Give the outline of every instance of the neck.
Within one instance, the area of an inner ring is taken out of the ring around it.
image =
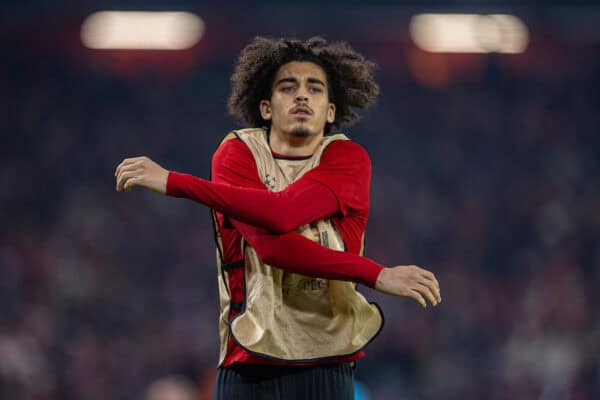
[[[314,153],[321,142],[324,135],[323,131],[322,133],[316,135],[302,136],[298,136],[288,132],[282,132],[272,127],[270,133],[270,138],[269,143],[272,150],[277,153],[288,156],[309,156]]]

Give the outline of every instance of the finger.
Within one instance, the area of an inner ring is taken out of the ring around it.
[[[412,298],[418,302],[423,308],[426,308],[427,306],[426,302],[424,298],[420,293],[415,290],[410,290],[408,296]]]
[[[141,165],[141,161],[136,161],[138,162],[133,162],[128,164],[120,167],[116,176],[117,176],[117,181],[119,181],[123,175],[123,174],[133,172],[140,173],[142,170]]]
[[[141,177],[137,175],[133,175],[135,176],[126,177],[121,183],[120,191],[130,191],[132,187],[140,183],[141,181]]]
[[[118,173],[121,167],[130,163],[134,159],[132,158],[126,158],[122,160],[121,163],[118,164],[115,170],[115,176],[119,174]]]
[[[441,297],[441,293],[439,285],[439,283],[431,281],[425,281],[430,283],[429,286],[432,291],[436,297],[437,302],[439,303],[442,301]]]
[[[131,189],[133,187],[137,185],[138,185],[141,180],[141,177],[133,177],[129,179],[124,183],[124,190],[128,193]]]
[[[135,157],[131,158],[125,158],[117,167],[115,171],[115,175],[116,177],[119,173],[120,169],[124,166],[134,163],[137,161],[141,161],[139,160],[143,157]]]
[[[117,176],[119,176],[119,174],[122,174],[129,171],[133,171],[142,169],[142,162],[143,161],[139,160],[127,164],[120,167],[118,171]]]
[[[440,302],[441,303],[442,300],[441,295],[441,291],[439,285],[440,284],[436,285],[434,293],[436,296],[439,305]]]
[[[433,305],[437,305],[437,300],[431,288],[426,285],[422,283],[417,283],[417,285],[415,289],[416,290],[425,296],[429,302]]]
[[[117,185],[116,189],[118,192],[123,190],[124,185],[126,181],[137,176],[138,172],[137,170],[135,171],[128,171],[120,174],[117,178]]]
[[[115,171],[115,176],[117,176],[127,167],[133,165],[137,165],[141,163],[142,162],[141,157],[135,157],[137,158],[132,158],[124,159],[122,163],[118,165]]]
[[[426,286],[427,286],[434,295],[437,303],[441,302],[440,288],[439,287],[434,281],[423,279],[423,280],[418,283],[425,285]]]

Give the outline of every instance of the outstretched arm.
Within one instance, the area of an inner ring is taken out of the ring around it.
[[[386,294],[409,297],[417,301],[423,308],[428,302],[436,306],[441,300],[439,284],[433,273],[416,266],[398,266],[387,268],[368,258],[346,252],[332,250],[310,240],[295,232],[291,232],[283,234],[274,234],[238,221],[232,220],[233,225],[253,248],[264,263],[283,269],[304,275],[339,280],[351,281],[361,283]]]
[[[141,186],[167,195],[192,199],[232,218],[278,233],[288,232],[302,225],[338,214],[344,215],[352,211],[352,202],[340,202],[328,183],[337,179],[345,179],[346,183],[344,190],[355,193],[356,196],[369,196],[360,192],[360,188],[365,186],[361,181],[347,179],[353,176],[370,176],[370,162],[366,153],[357,145],[344,141],[344,143],[334,144],[325,152],[319,166],[281,192],[268,192],[261,183],[260,188],[251,188],[228,184],[211,182],[191,175],[168,171],[147,157],[126,158],[116,169],[117,191],[128,190],[135,186]],[[233,139],[224,143],[216,152],[213,162],[221,165],[221,169],[229,173],[244,171],[256,171],[254,160],[247,146],[238,140]]]

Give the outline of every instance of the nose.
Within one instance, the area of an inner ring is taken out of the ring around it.
[[[303,86],[305,85],[301,85],[298,89],[296,93],[296,97],[295,98],[296,102],[308,102],[308,92],[306,87]]]
[[[295,102],[308,102],[308,96],[306,94],[302,93],[299,92],[296,96],[295,100],[297,101]]]

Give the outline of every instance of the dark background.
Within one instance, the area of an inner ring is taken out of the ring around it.
[[[345,132],[368,150],[373,161],[372,206],[367,233],[367,256],[387,265],[416,264],[434,271],[441,283],[443,304],[423,310],[411,300],[384,296],[363,288],[367,296],[382,305],[387,321],[381,334],[367,349],[367,357],[358,363],[357,379],[364,383],[372,399],[495,399],[592,400],[600,397],[600,9],[595,2],[444,1],[363,3],[356,1],[283,3],[271,1],[250,4],[237,1],[218,6],[194,1],[98,1],[46,2],[29,0],[3,6],[0,29],[0,74],[0,399],[141,399],[149,383],[166,374],[180,374],[196,382],[202,397],[209,398],[218,356],[216,267],[209,211],[201,205],[137,190],[127,194],[114,192],[114,167],[126,156],[148,155],[165,167],[208,178],[210,158],[223,134],[241,125],[226,115],[229,80],[237,53],[256,35],[309,37],[318,33],[332,40],[345,40],[380,65],[377,75],[382,91],[376,106],[364,113],[361,122]],[[186,10],[200,15],[206,24],[205,37],[189,51],[95,51],[84,48],[78,36],[82,21],[91,12],[104,9]],[[418,49],[407,34],[411,15],[428,12],[512,13],[525,21],[531,38],[523,54],[431,54]]]

